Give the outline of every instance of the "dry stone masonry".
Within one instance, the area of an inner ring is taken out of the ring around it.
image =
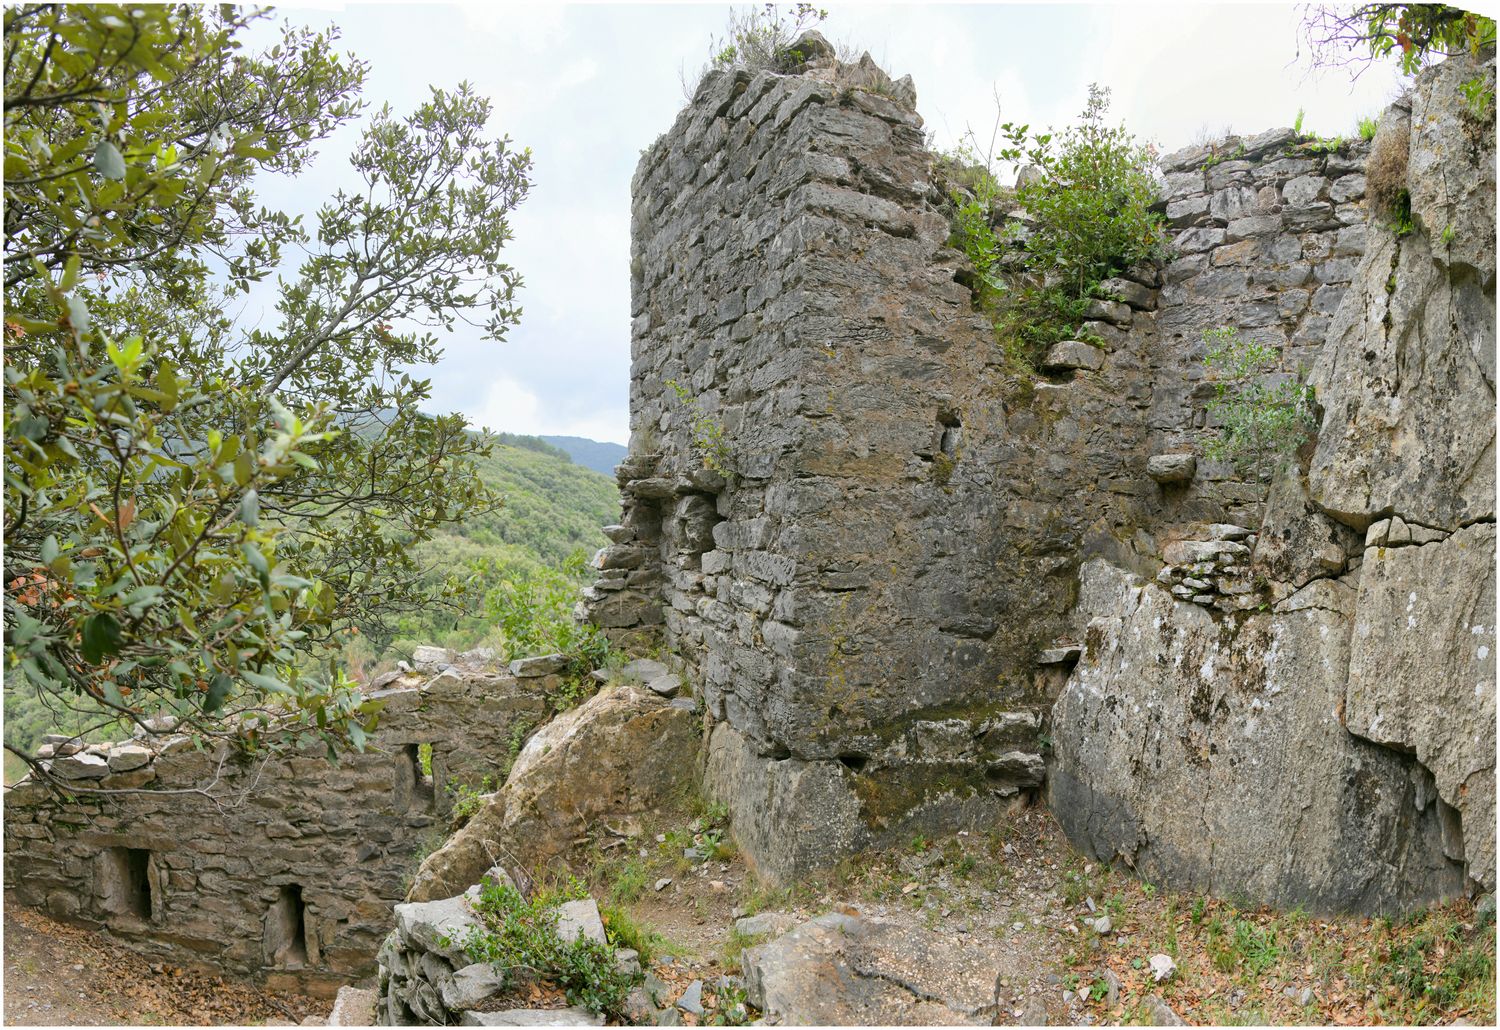
[[[1074,840],[1105,858],[1147,863],[1157,875],[1288,902],[1373,911],[1461,891],[1456,798],[1492,793],[1493,763],[1457,762],[1439,792],[1418,744],[1351,734],[1343,698],[1351,648],[1340,606],[1357,592],[1372,515],[1399,514],[1389,501],[1329,506],[1315,475],[1264,482],[1211,459],[1204,331],[1229,326],[1280,356],[1266,383],[1315,376],[1350,312],[1386,311],[1350,293],[1392,232],[1367,218],[1364,142],[1330,145],[1284,129],[1179,152],[1161,161],[1171,256],[1111,280],[1078,335],[1047,353],[1039,382],[1021,381],[1005,367],[990,326],[972,311],[966,263],[949,244],[947,188],[923,142],[910,81],[892,82],[868,61],[840,65],[813,43],[807,65],[793,74],[713,72],[669,132],[644,154],[634,183],[632,443],[619,474],[625,507],[583,608],[619,640],[659,640],[681,657],[709,715],[705,781],[731,808],[737,840],[766,877],[786,880],[854,851],[922,833],[991,823],[1044,782]],[[1493,450],[1493,283],[1469,273],[1480,301],[1458,306],[1452,334],[1491,365],[1490,380],[1405,377],[1439,432],[1472,470]],[[1373,445],[1379,423],[1341,446],[1396,478],[1392,465],[1446,483],[1455,460],[1420,474]],[[1269,838],[1292,857],[1249,877]],[[1306,679],[1293,705],[1257,694],[1291,692],[1287,669]],[[1375,410],[1350,397],[1340,418],[1370,421]],[[1144,816],[1131,806],[1147,792],[1171,809]],[[1198,820],[1217,805],[1225,823],[1208,835]],[[1467,435],[1444,415],[1473,407]],[[1449,203],[1494,207],[1481,189]],[[1209,856],[1174,840],[1192,827]],[[1460,673],[1471,692],[1494,668]],[[1279,751],[1321,748],[1315,763]],[[1469,498],[1494,492],[1478,472]],[[1169,662],[1160,685],[1142,671]],[[1121,632],[1135,650],[1114,653]]]
[[[1325,415],[1304,475],[1280,480],[1268,501],[1248,567],[1266,580],[1269,606],[1225,622],[1182,602],[1181,566],[1162,569],[1169,591],[1101,562],[1086,566],[1078,611],[1087,636],[1083,657],[1053,713],[1057,754],[1049,786],[1054,811],[1075,842],[1102,858],[1123,860],[1150,878],[1290,906],[1375,912],[1401,911],[1462,892],[1468,882],[1494,890],[1495,634],[1494,423],[1494,123],[1477,121],[1461,94],[1461,84],[1479,74],[1493,82],[1494,66],[1464,59],[1424,72],[1409,102],[1386,112],[1373,147],[1401,150],[1415,231],[1398,235],[1376,211],[1351,282],[1318,318],[1311,380]],[[1337,179],[1298,187],[1300,197],[1328,196],[1329,216],[1338,217]],[[1195,548],[1177,557],[1208,558]]]
[[[548,715],[544,679],[514,677],[481,652],[456,657],[437,648],[422,648],[415,669],[378,680],[370,695],[386,704],[364,754],[347,755],[334,767],[319,748],[282,757],[248,760],[221,752],[199,752],[162,721],[159,734],[116,745],[56,744],[50,772],[84,786],[135,792],[58,795],[40,782],[26,781],[7,792],[5,807],[5,887],[22,904],[41,906],[63,920],[103,928],[136,950],[310,990],[326,991],[374,972],[376,951],[390,928],[391,907],[405,894],[418,854],[446,829],[450,782],[477,786],[507,761],[513,737],[542,722]],[[422,770],[423,745],[431,747],[430,776]]]
[[[579,611],[624,645],[666,651],[607,677],[605,690],[531,736],[501,789],[408,881],[419,842],[443,824],[447,784],[497,772],[543,719],[560,655],[495,668],[487,657],[422,649],[417,665],[371,687],[387,708],[369,749],[335,767],[311,752],[263,762],[195,751],[165,723],[123,745],[48,744],[51,776],[114,792],[61,795],[28,781],[6,795],[6,885],[20,900],[177,959],[324,989],[372,973],[381,941],[381,1019],[509,1024],[542,1018],[489,1009],[496,987],[433,927],[464,916],[469,885],[562,857],[601,824],[672,804],[697,785],[726,804],[740,849],[765,879],[787,882],[859,850],[997,821],[1041,797],[1080,850],[1173,886],[1316,910],[1392,913],[1495,884],[1495,131],[1469,109],[1462,85],[1495,66],[1456,57],[1420,75],[1412,96],[1384,114],[1375,142],[1331,145],[1280,129],[1161,159],[1170,254],[1111,279],[1077,335],[1046,353],[1038,376],[1018,375],[973,307],[968,263],[950,244],[950,192],[924,140],[910,79],[893,81],[869,59],[841,64],[816,35],[797,45],[808,61],[790,74],[716,70],[641,162],[633,185],[631,447],[618,472],[624,510]],[[1266,481],[1211,459],[1204,332],[1228,326],[1278,356],[1266,380],[1314,387],[1321,426],[1282,473]],[[896,1003],[878,921],[839,920],[805,925],[793,944],[864,981],[870,1014]],[[774,948],[746,954],[752,992],[768,1013],[816,1002]],[[955,972],[928,1000],[958,1020],[988,1019],[994,991]],[[1412,229],[1398,234],[1365,193],[1409,197]]]

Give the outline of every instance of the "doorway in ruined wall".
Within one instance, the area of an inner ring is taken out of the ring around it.
[[[113,920],[152,922],[156,899],[157,878],[153,875],[152,854],[149,850],[123,847],[107,848],[99,857],[97,867],[98,893],[105,916]]]
[[[264,919],[263,943],[266,966],[276,969],[294,970],[305,968],[311,963],[312,951],[309,947],[306,906],[301,885],[287,884],[281,886]]]

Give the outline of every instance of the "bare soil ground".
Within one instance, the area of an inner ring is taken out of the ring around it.
[[[4,904],[4,1024],[9,1025],[97,1026],[138,1024],[181,1025],[297,1025],[307,1014],[326,1014],[328,1003],[269,991],[257,985],[212,976],[144,959],[95,932],[59,923],[41,913],[12,903],[8,895]]]
[[[776,910],[800,921],[836,908],[904,924],[998,942],[1003,957],[996,1022],[1088,1025],[1149,1023],[1148,997],[1158,996],[1189,1024],[1359,1025],[1461,1023],[1495,1025],[1495,936],[1494,917],[1461,900],[1400,921],[1319,917],[1233,905],[1223,900],[1162,890],[1078,856],[1045,810],[1035,807],[1001,831],[931,841],[917,838],[901,849],[847,863],[823,879],[778,892],[761,890],[729,848],[721,848],[722,858],[692,865],[680,857],[682,847],[713,843],[713,815],[665,832],[663,841],[644,835],[595,856],[589,880],[602,905],[615,907],[642,935],[663,937],[658,953],[676,953],[674,962],[656,965],[657,976],[677,988],[739,970],[741,950],[764,938],[744,939],[734,932],[734,916]],[[1162,983],[1153,979],[1149,960],[1160,953],[1172,957],[1177,970]],[[673,882],[656,891],[656,881],[669,877]]]

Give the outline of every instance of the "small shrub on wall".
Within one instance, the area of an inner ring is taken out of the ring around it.
[[[1028,124],[997,123],[990,146],[982,151],[972,132],[956,152],[940,161],[954,200],[953,241],[974,267],[973,289],[977,306],[994,320],[998,339],[1015,367],[1032,370],[1050,345],[1076,335],[1088,300],[1108,275],[1161,254],[1166,240],[1162,218],[1150,210],[1158,195],[1149,169],[1154,155],[1123,127],[1105,123],[1110,91],[1094,84],[1078,124],[1059,135],[1031,132]],[[1036,170],[1011,192],[998,185],[996,164],[1024,161]],[[1027,212],[1027,221],[996,229],[996,201],[1012,199]]]
[[[1241,470],[1259,476],[1275,472],[1277,463],[1288,458],[1310,435],[1315,427],[1313,388],[1290,379],[1269,381],[1277,366],[1277,351],[1255,340],[1242,338],[1232,326],[1204,331],[1203,338],[1208,349],[1204,362],[1216,393],[1207,406],[1208,416],[1222,428],[1219,436],[1206,447],[1209,458],[1231,461]]]

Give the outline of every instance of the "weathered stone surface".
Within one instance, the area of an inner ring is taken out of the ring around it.
[[[511,662],[509,668],[512,675],[520,679],[539,677],[555,674],[564,671],[569,663],[568,657],[562,653],[522,658]]]
[[[1282,191],[1299,177],[1332,185],[1361,163],[1363,144],[1288,157],[1280,130],[1241,154],[1239,138],[1169,171],[1163,198],[1177,248],[1164,267],[1141,266],[1109,283],[1080,333],[1104,342],[1097,352],[1059,350],[1055,370],[1090,372],[1023,390],[996,359],[992,326],[974,310],[963,257],[947,246],[951,226],[932,199],[948,195],[909,109],[830,89],[844,73],[836,61],[800,74],[713,78],[641,161],[632,191],[632,451],[619,470],[631,580],[610,570],[586,597],[585,614],[615,638],[668,644],[684,663],[676,671],[714,723],[705,788],[732,808],[736,841],[767,876],[795,876],[908,828],[935,833],[996,819],[1039,780],[1038,725],[1065,678],[1059,665],[1037,665],[1037,655],[1083,630],[1070,615],[1079,561],[1094,554],[1154,575],[1161,541],[1211,523],[1258,527],[1265,487],[1210,463],[1158,490],[1147,468],[1151,455],[1201,455],[1218,429],[1204,419],[1203,330],[1234,325],[1275,351],[1278,375],[1292,376],[1315,358],[1349,259],[1360,253],[1360,212],[1346,183],[1347,225],[1319,189],[1305,209],[1283,210]],[[1182,571],[1204,586],[1187,594],[1228,613],[1267,604],[1244,567]],[[709,456],[695,431],[707,418],[722,432],[722,453]],[[1004,742],[985,726],[1014,716],[1018,720]],[[710,457],[735,474],[707,476]],[[1026,212],[1005,215],[1024,237]]]
[[[1251,559],[1255,568],[1285,588],[1277,592],[1283,596],[1317,578],[1342,574],[1349,556],[1359,550],[1358,535],[1347,526],[1324,515],[1308,498],[1305,484],[1299,475],[1293,472],[1278,478],[1271,489],[1266,512]]]
[[[413,668],[419,672],[434,673],[453,663],[455,659],[455,654],[452,650],[428,645],[422,645],[413,650],[411,662]]]
[[[1466,57],[1424,71],[1412,99],[1407,182],[1414,220],[1422,229],[1399,238],[1382,227],[1371,231],[1367,253],[1334,318],[1311,381],[1326,412],[1309,473],[1311,496],[1324,510],[1361,531],[1379,514],[1392,512],[1425,525],[1450,529],[1495,515],[1494,282],[1495,142],[1493,128],[1479,130],[1469,119],[1459,85],[1475,76],[1476,67]],[[1381,132],[1402,132],[1406,121],[1387,117]],[[1493,60],[1476,71],[1493,79]]]
[[[771,1021],[787,1025],[941,1025],[988,1024],[995,1011],[995,979],[1007,970],[1004,954],[997,946],[953,937],[880,919],[834,912],[811,920],[773,941],[744,950],[743,960],[747,997]]]
[[[597,904],[592,898],[567,902],[558,907],[557,931],[559,939],[570,942],[582,937],[594,940],[601,944],[606,943],[605,931]]]
[[[1096,560],[1084,565],[1090,620],[1085,651],[1053,713],[1055,759],[1048,784],[1052,809],[1073,842],[1105,862],[1119,858],[1153,882],[1317,910],[1394,912],[1451,896],[1463,888],[1463,866],[1444,855],[1442,823],[1434,806],[1417,804],[1422,773],[1411,758],[1351,736],[1340,723],[1352,628],[1351,594],[1320,593],[1316,604],[1228,623]]]
[[[515,854],[536,865],[562,853],[597,820],[645,811],[679,794],[690,780],[697,746],[697,719],[657,695],[630,685],[606,688],[580,706],[562,714],[533,734],[517,757],[506,783],[444,846],[424,860],[408,897],[418,901],[448,896],[478,880],[499,855]]]
[[[109,768],[112,772],[123,772],[139,768],[148,764],[154,758],[154,752],[148,748],[138,745],[125,744],[115,746],[110,750],[107,761]]]
[[[332,1008],[326,1022],[327,1026],[376,1026],[376,1008],[377,994],[376,990],[355,988],[347,985],[339,988]]]
[[[94,754],[80,752],[55,758],[51,762],[50,771],[52,775],[61,779],[80,780],[104,778],[109,772],[109,765],[106,759]]]
[[[1103,367],[1105,355],[1101,350],[1081,341],[1062,341],[1049,349],[1043,363],[1043,368],[1048,371],[1059,372],[1081,369],[1095,371]]]
[[[396,935],[407,949],[436,954],[460,966],[468,963],[462,943],[472,931],[482,928],[470,907],[471,894],[461,894],[433,901],[398,904],[394,907],[394,920]]]
[[[735,930],[741,936],[751,938],[785,933],[797,925],[797,919],[788,913],[776,912],[764,912],[736,919]]]
[[[373,973],[376,952],[391,929],[391,910],[411,869],[413,853],[447,816],[450,781],[477,785],[507,761],[513,735],[541,723],[547,712],[546,697],[472,655],[441,673],[449,688],[423,691],[430,674],[402,674],[372,695],[386,704],[364,752],[344,754],[338,766],[328,762],[323,744],[248,761],[231,752],[197,752],[178,738],[153,735],[94,754],[79,753],[104,789],[138,789],[122,795],[82,795],[68,807],[41,784],[22,784],[6,793],[5,864],[6,889],[27,904],[44,904],[48,893],[64,891],[77,901],[68,918],[85,925],[121,929],[120,945],[164,962],[211,964],[235,976],[270,977],[320,995]],[[421,744],[431,745],[431,779],[422,774],[419,752]],[[44,834],[27,838],[19,828],[44,826]],[[144,753],[148,763],[115,772]],[[185,788],[212,788],[213,800]]]
[[[1150,456],[1147,463],[1147,474],[1155,481],[1162,484],[1175,484],[1191,482],[1195,474],[1197,465],[1196,457],[1191,454],[1158,454]]]
[[[442,1004],[450,1010],[459,1011],[478,1008],[489,999],[502,991],[506,984],[506,976],[488,963],[474,963],[457,968],[450,979],[443,981],[439,988]]]
[[[1462,858],[1468,863],[1469,875],[1492,891],[1495,885],[1495,614],[1495,529],[1492,523],[1462,528],[1446,540],[1418,546],[1368,548],[1360,576],[1344,719],[1351,733],[1413,753],[1435,779],[1438,799],[1462,816]]]
[[[580,1006],[563,1009],[514,1009],[492,1012],[464,1011],[459,1026],[601,1026],[604,1022],[603,1018]]]

